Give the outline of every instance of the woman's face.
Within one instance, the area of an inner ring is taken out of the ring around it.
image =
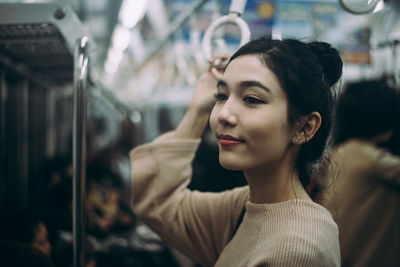
[[[234,59],[228,66],[217,87],[217,101],[210,116],[210,126],[217,138],[219,149],[219,158],[221,165],[225,168],[235,170],[247,170],[260,167],[279,165],[286,159],[290,141],[294,134],[288,120],[288,102],[287,97],[280,85],[276,76],[260,60],[259,55],[245,55]]]

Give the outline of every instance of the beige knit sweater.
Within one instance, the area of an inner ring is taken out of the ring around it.
[[[132,208],[136,215],[155,231],[165,241],[204,266],[225,266],[229,267],[244,266],[340,266],[340,257],[337,227],[330,214],[325,208],[311,201],[301,200],[291,200],[270,204],[256,204],[248,201],[249,190],[247,186],[218,193],[208,193],[191,191],[186,188],[191,178],[191,163],[200,140],[169,140],[143,145],[132,150],[130,154],[132,166],[133,188]],[[238,219],[243,207],[246,207],[246,214],[236,234],[232,237]]]

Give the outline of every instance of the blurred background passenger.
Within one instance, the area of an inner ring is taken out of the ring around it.
[[[49,241],[54,244],[57,242],[59,231],[72,231],[72,156],[54,156],[46,161],[43,165],[41,178],[42,182],[42,199],[40,209],[49,231]]]
[[[0,266],[5,267],[54,267],[54,265],[51,261],[49,257],[38,250],[29,245],[17,242],[6,240],[0,240]]]
[[[47,256],[50,257],[52,247],[48,239],[48,235],[47,228],[43,221],[36,215],[32,213],[26,212],[10,212],[2,214],[0,221],[0,240],[5,241],[12,241],[27,245],[33,248],[38,250]]]
[[[111,148],[102,151],[92,155],[87,164],[86,172],[87,182],[86,210],[87,214],[87,251],[95,267],[105,267],[150,266],[155,267],[159,266],[178,267],[170,249],[164,244],[158,236],[142,225],[138,224],[135,216],[126,202],[124,196],[127,186],[122,175],[117,169],[113,168],[115,162],[122,157],[114,157],[118,152],[119,146],[117,149]]]
[[[388,85],[387,80],[371,80],[356,82],[348,85],[339,97],[336,105],[333,138],[333,145],[330,181],[325,194],[322,199],[324,205],[330,210],[338,224],[342,261],[342,266],[400,266],[400,163],[399,142],[400,106],[399,93]]]
[[[99,238],[103,238],[112,233],[131,232],[135,227],[135,218],[132,212],[125,203],[123,197],[124,183],[121,175],[112,169],[112,160],[107,156],[113,152],[106,150],[105,153],[100,153],[88,162],[87,171],[87,193],[86,206],[88,215],[87,219],[88,227],[88,232]]]

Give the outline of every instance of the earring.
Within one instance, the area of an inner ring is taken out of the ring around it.
[[[300,142],[301,139],[303,139],[299,136],[298,136],[295,141],[296,141],[296,143]]]

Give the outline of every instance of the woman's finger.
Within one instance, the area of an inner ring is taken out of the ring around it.
[[[222,68],[212,67],[211,67],[210,71],[216,80],[218,80],[222,79],[223,73],[225,69],[226,68],[220,69]]]

